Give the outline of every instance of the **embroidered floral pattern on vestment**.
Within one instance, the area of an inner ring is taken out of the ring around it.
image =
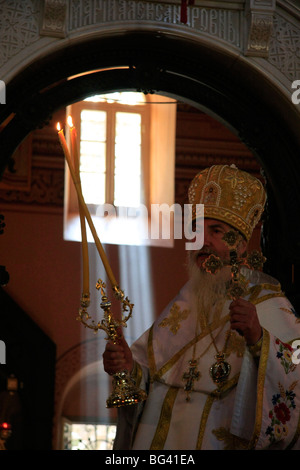
[[[278,349],[276,355],[278,359],[280,359],[282,365],[287,375],[291,371],[295,370],[296,366],[292,361],[292,357],[293,351],[292,347],[288,344],[281,341],[277,338],[276,339],[276,345],[278,345]]]
[[[272,396],[272,400],[273,408],[269,412],[270,423],[265,432],[266,435],[269,436],[269,440],[271,444],[282,439],[283,438],[288,435],[289,430],[288,425],[289,420],[290,421],[292,412],[296,407],[294,399],[295,399],[296,395],[293,391],[299,381],[294,381],[286,391],[280,382],[278,385],[280,393],[275,394]]]

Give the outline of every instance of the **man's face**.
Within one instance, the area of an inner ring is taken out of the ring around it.
[[[204,241],[203,248],[192,255],[198,267],[201,269],[203,268],[203,264],[210,254],[213,254],[223,260],[229,260],[229,247],[225,243],[223,239],[224,235],[233,228],[226,223],[213,219],[204,218]],[[239,244],[238,249],[238,255],[241,255],[245,251],[247,244],[243,237]]]

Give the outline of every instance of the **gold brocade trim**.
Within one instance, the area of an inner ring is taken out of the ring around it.
[[[211,218],[221,220],[226,223],[234,227],[243,233],[247,240],[251,239],[250,238],[252,233],[252,229],[248,223],[240,217],[235,214],[231,211],[220,207],[212,207],[205,205],[204,208],[204,216],[207,218]]]
[[[209,328],[207,328],[188,343],[180,350],[168,361],[158,370],[155,373],[155,361],[154,356],[153,345],[152,341],[153,333],[152,332],[151,339],[151,345],[150,342],[150,334],[149,337],[148,351],[149,359],[149,364],[151,364],[150,371],[152,380],[156,380],[161,378],[167,371],[171,369],[173,365],[177,362],[181,355],[183,355],[190,347],[209,334],[210,334]],[[222,326],[230,319],[228,314],[219,321],[213,322],[211,325],[211,329],[212,331],[218,327]]]
[[[137,386],[139,387],[142,379],[142,369],[140,365],[139,365],[135,360],[133,369],[131,373],[131,376]]]
[[[257,298],[262,290],[262,286],[260,285],[255,285],[249,289],[250,297],[249,296],[249,301],[252,302]]]
[[[203,410],[201,418],[200,425],[197,442],[196,450],[201,450],[204,435],[207,421],[211,408],[215,399],[216,398],[210,395],[207,399]]]
[[[148,360],[149,366],[150,378],[154,376],[156,368],[155,359],[153,348],[153,332],[154,324],[153,324],[150,329],[148,339]]]
[[[269,352],[270,342],[270,336],[268,331],[263,328],[263,340],[259,365],[257,383],[256,415],[253,435],[250,441],[249,445],[249,449],[254,449],[257,443],[261,430],[263,409],[264,385],[267,365]]]
[[[294,312],[290,309],[282,307],[279,309],[294,316],[296,321],[294,322],[299,323],[300,323],[300,318],[297,318],[295,314],[295,312]]]
[[[166,395],[163,403],[161,412],[157,427],[149,450],[160,450],[164,448],[165,441],[166,441],[169,430],[172,412],[173,408],[179,389],[180,388],[174,387],[170,387]]]
[[[221,389],[216,389],[212,392],[209,395],[204,406],[201,418],[198,436],[196,450],[201,450],[204,435],[209,414],[214,401],[222,398],[237,385],[239,374],[236,374],[235,376],[223,385]]]
[[[230,431],[223,427],[218,428],[212,431],[212,432],[216,437],[219,441],[224,441],[224,446],[223,450],[247,450],[249,445],[249,441],[245,439],[241,438],[230,433]]]
[[[272,298],[281,297],[285,297],[284,293],[280,292],[282,293],[270,294],[266,294],[268,295],[263,296],[256,300],[252,302],[255,306],[256,305],[260,303],[263,302]]]
[[[235,331],[234,330],[232,331],[231,329],[231,336],[230,336],[226,350],[226,354],[228,357],[231,353],[235,353],[238,358],[242,357],[244,353],[246,345],[245,339]]]
[[[259,303],[270,298],[277,297],[284,297],[284,294],[281,289],[281,285],[280,284],[276,285],[270,284],[265,283],[265,284],[256,285],[251,287],[248,292],[250,294],[249,301],[255,304]],[[261,293],[263,290],[267,290],[275,292],[273,293],[267,294],[259,298],[258,298]]]
[[[252,356],[255,357],[259,357],[260,355],[262,345],[263,341],[263,335],[256,343],[252,345],[248,345],[248,349]]]

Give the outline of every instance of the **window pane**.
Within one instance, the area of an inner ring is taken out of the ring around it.
[[[84,197],[86,203],[95,204],[105,204],[105,173],[85,173],[81,172],[81,178],[82,190]]]
[[[141,114],[117,112],[116,115],[116,143],[121,143],[127,142],[130,140],[133,145],[141,145]]]
[[[128,113],[116,112],[116,119],[115,157],[114,200],[115,205],[131,207],[140,205],[141,181],[141,115],[136,113]]]
[[[81,156],[82,155],[87,155],[99,157],[105,157],[105,143],[92,141],[85,141],[81,140],[80,149]]]
[[[138,207],[140,204],[140,177],[132,177],[132,174],[128,177],[124,175],[120,174],[115,176],[115,206],[134,207]]]
[[[101,204],[105,203],[105,182],[106,160],[106,112],[97,110],[82,110],[81,115],[80,170],[83,195],[86,203]]]
[[[100,173],[104,173],[105,171],[105,158],[96,157],[88,155],[82,155],[81,153],[81,160],[80,171],[83,172],[89,172],[94,173],[92,172]]]
[[[115,169],[115,174],[123,174],[127,176],[135,175],[136,176],[140,176],[141,172],[141,156],[140,147],[136,148],[132,147],[130,150],[130,154],[123,154],[123,146],[119,145],[116,146]]]
[[[81,140],[98,141],[105,142],[106,138],[106,111],[88,110],[82,110],[81,115]]]

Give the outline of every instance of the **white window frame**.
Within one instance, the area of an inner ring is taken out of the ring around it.
[[[175,100],[159,95],[147,95],[148,104],[132,106],[128,105],[118,105],[114,107],[123,111],[130,106],[133,112],[140,108],[143,113],[142,118],[142,181],[144,197],[141,208],[136,211],[128,210],[130,217],[126,217],[125,224],[124,217],[114,217],[116,212],[112,215],[104,210],[106,217],[98,216],[98,206],[88,205],[90,211],[101,242],[105,243],[125,245],[150,245],[172,247],[174,243],[172,232],[169,239],[152,239],[149,233],[151,210],[151,204],[167,204],[171,207],[174,203],[175,185],[175,147],[176,125],[176,104]],[[65,182],[64,233],[64,239],[72,241],[81,241],[80,223],[77,198],[75,189],[66,164]],[[73,123],[76,127],[78,139],[77,144],[80,149],[80,112],[81,108],[90,109],[103,109],[110,104],[85,101],[73,104],[67,108],[66,114],[72,116]],[[112,206],[111,194],[107,194],[108,205]],[[93,242],[92,235],[88,231],[88,241]],[[68,133],[66,128],[66,137],[68,143]],[[146,212],[148,219],[144,220]]]
[[[140,203],[148,206],[149,202],[149,128],[150,124],[149,109],[146,103],[142,105],[133,105],[121,104],[117,102],[110,103],[106,102],[80,101],[68,107],[67,113],[71,115],[72,119],[77,131],[77,145],[80,150],[81,128],[81,111],[85,109],[91,110],[104,111],[106,115],[106,181],[105,204],[109,204],[114,205],[114,147],[115,125],[115,117],[117,112],[135,113],[141,115],[141,185],[143,188],[143,197]],[[75,191],[71,185],[69,189],[72,200],[74,201]],[[89,208],[94,215],[96,211],[96,207],[89,203]],[[74,207],[71,205],[71,212]]]

